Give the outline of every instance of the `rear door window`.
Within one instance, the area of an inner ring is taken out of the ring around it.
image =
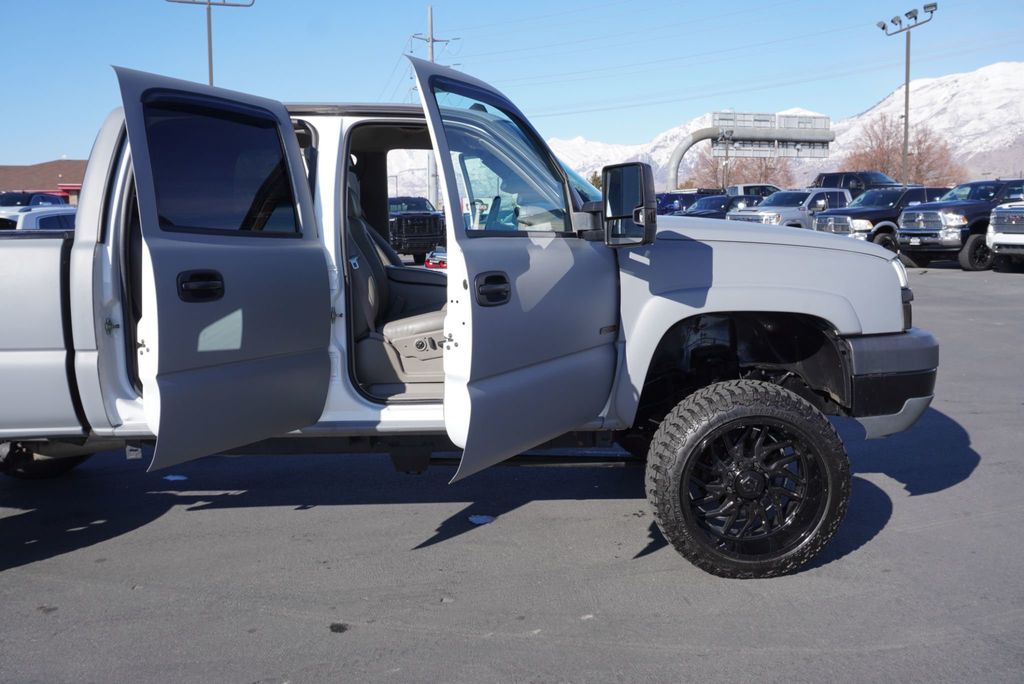
[[[299,228],[291,180],[276,119],[180,105],[146,104],[144,111],[160,226],[163,230],[244,235],[264,234],[299,235]]]

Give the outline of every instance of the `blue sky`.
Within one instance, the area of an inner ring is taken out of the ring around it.
[[[744,111],[776,111],[799,105],[840,119],[868,108],[903,81],[903,37],[886,37],[874,23],[923,4],[904,0],[776,0],[719,2],[654,0],[582,1],[519,0],[500,2],[434,0],[435,34],[461,39],[437,50],[437,59],[494,84],[522,108],[545,137],[581,136],[606,142],[638,143],[704,112],[728,108]],[[120,103],[111,64],[121,65],[201,82],[206,80],[205,14],[203,8],[152,0],[24,0],[4,5],[0,62],[8,71],[5,105],[0,112],[0,164],[34,163],[61,157],[85,158],[104,115]],[[402,51],[425,57],[425,45],[407,37],[426,28],[426,1],[257,0],[251,9],[214,9],[215,78],[217,85],[287,101],[408,101],[414,95]],[[912,78],[971,70],[998,61],[1024,60],[1024,0],[946,0],[930,24],[913,32]]]

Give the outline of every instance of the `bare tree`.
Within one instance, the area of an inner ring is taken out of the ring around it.
[[[729,184],[752,183],[771,183],[784,188],[793,183],[793,175],[789,159],[777,157],[757,158],[748,158],[730,157],[726,171],[724,157],[716,157],[711,154],[711,146],[700,147],[692,173],[681,183],[679,187],[719,187]]]
[[[896,116],[880,115],[866,125],[861,138],[852,152],[845,157],[840,165],[844,168],[880,171],[898,179],[902,172],[902,127]],[[908,177],[904,182],[927,184],[954,184],[963,180],[966,175],[966,169],[954,160],[949,145],[935,135],[926,124],[914,126],[909,148]]]

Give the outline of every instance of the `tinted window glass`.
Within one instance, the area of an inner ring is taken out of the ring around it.
[[[842,178],[842,174],[823,174],[821,182],[819,187],[840,187],[839,184]]]
[[[943,201],[976,200],[987,201],[991,200],[1000,189],[1000,184],[993,182],[984,182],[970,183],[962,184],[952,189],[942,197]]]
[[[862,175],[867,182],[875,184],[897,184],[897,181],[885,174],[880,172],[866,172]]]
[[[60,230],[65,228],[66,226],[63,215],[53,215],[51,216],[41,217],[38,222],[38,228],[46,230]]]
[[[828,193],[828,208],[839,208],[847,206],[845,195],[839,192],[832,192]]]
[[[1015,199],[1019,199],[1019,197],[1013,197],[1024,194],[1024,181],[1015,181],[1008,184],[1003,194],[1003,198],[1008,199],[1014,198]]]
[[[760,206],[765,207],[775,206],[782,207],[796,207],[801,205],[804,201],[808,197],[809,193],[805,192],[780,191],[772,194],[762,202]]]
[[[233,115],[221,112],[147,105],[144,111],[160,226],[164,229],[208,230],[253,233],[298,233],[298,224],[290,177],[275,119]]]
[[[942,188],[929,188],[925,190],[927,201],[933,201],[937,200],[947,193],[949,190]]]

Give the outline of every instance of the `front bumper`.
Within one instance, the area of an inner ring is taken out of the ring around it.
[[[963,245],[962,233],[951,236],[944,236],[939,232],[915,232],[900,230],[897,234],[897,238],[901,251],[908,252],[959,252]]]
[[[1024,256],[1024,234],[1020,233],[988,233],[986,236],[986,242],[988,246],[995,254],[999,254],[1015,256]]]
[[[848,338],[852,375],[852,415],[865,427],[867,439],[878,438],[908,429],[927,409],[933,397],[939,357],[938,341],[927,331],[915,327],[901,333],[865,336]]]

